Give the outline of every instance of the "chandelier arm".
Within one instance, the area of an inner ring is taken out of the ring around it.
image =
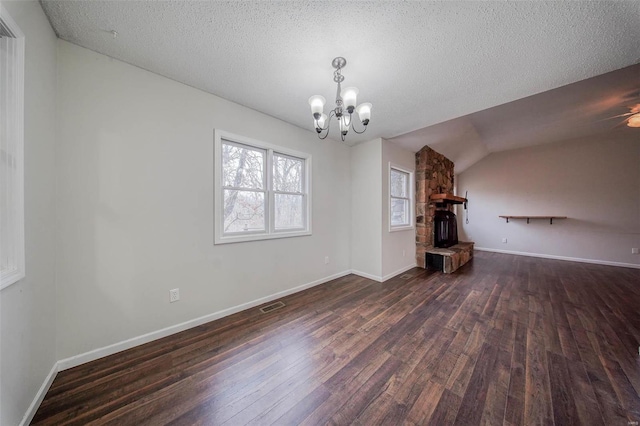
[[[363,133],[367,130],[367,126],[365,124],[363,130],[359,132],[360,131],[357,131],[354,125],[354,123],[351,116],[353,114],[350,114],[350,121],[351,127],[354,132],[358,134],[362,134]]]
[[[328,133],[328,131],[326,132],[324,137],[320,136],[320,134],[318,134],[319,139],[322,140],[326,139],[328,136],[329,131]]]
[[[319,139],[323,140],[327,138],[328,137],[331,121],[332,116],[334,115],[334,111],[332,110],[331,110],[329,115],[327,118],[327,124],[326,128],[322,129],[321,127],[321,132],[320,131],[318,134]],[[326,130],[324,137],[320,136],[322,131],[325,131]],[[317,119],[316,122],[317,124]]]
[[[322,132],[323,131],[328,129],[330,125],[331,114],[335,113],[333,112],[335,111],[331,110],[329,115],[327,118],[327,126],[324,128],[318,126],[318,120],[316,119],[314,119],[316,127],[317,128],[315,129],[320,128]]]

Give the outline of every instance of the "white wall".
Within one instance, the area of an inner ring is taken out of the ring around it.
[[[638,135],[628,128],[620,132],[582,140],[575,140],[492,154],[471,167],[457,177],[458,193],[463,194],[468,191],[470,224],[464,224],[464,211],[459,208],[459,227],[461,239],[475,241],[477,248],[483,248],[581,259],[600,262],[609,262],[640,266],[640,256],[631,254],[631,247],[640,247],[640,145]],[[567,220],[557,220],[551,225],[546,221],[511,220],[508,224],[498,215],[553,215],[568,216]],[[507,244],[501,243],[501,238],[507,238]]]
[[[54,149],[55,121],[56,38],[38,2],[32,1],[2,3],[25,35],[26,40],[25,63],[25,200],[26,278],[2,290],[0,296],[0,425],[18,425],[56,361],[55,346],[56,337],[55,322],[55,256],[54,235],[55,206],[54,202],[55,186],[55,153]]]
[[[375,139],[370,141],[356,145],[351,148],[351,209],[352,213],[351,228],[351,268],[353,272],[372,279],[381,280],[382,276],[382,176],[382,139]]]
[[[351,266],[353,273],[379,281],[386,280],[415,266],[415,230],[389,232],[389,162],[411,171],[415,170],[415,154],[383,139],[376,139],[356,145],[351,148]]]
[[[225,100],[60,40],[58,44],[58,112],[59,132],[58,155],[57,252],[58,358],[62,359],[235,306],[345,272],[349,270],[350,194],[349,148],[331,140],[319,141],[315,134]],[[313,155],[313,236],[213,246],[213,133],[214,127]],[[169,305],[169,289],[180,287],[181,301]],[[307,100],[300,98],[300,108],[304,108]],[[325,256],[330,256],[330,264],[324,265]]]
[[[387,141],[383,139],[382,144],[382,256],[382,275],[385,280],[416,266],[415,257],[415,229],[389,232],[389,162],[406,170],[415,172],[415,153]],[[413,208],[412,213],[415,222],[415,213]]]

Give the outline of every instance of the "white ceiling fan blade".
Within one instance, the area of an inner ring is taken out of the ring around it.
[[[628,113],[626,113],[608,117],[595,121],[597,122],[606,121],[617,118],[623,117],[627,117],[634,114],[635,113],[630,112]]]

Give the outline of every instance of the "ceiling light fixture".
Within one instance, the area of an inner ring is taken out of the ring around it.
[[[314,126],[320,139],[325,139],[328,135],[332,117],[335,116],[339,122],[341,140],[344,141],[350,127],[358,134],[364,133],[370,120],[372,104],[368,103],[359,104],[356,108],[356,100],[359,92],[357,88],[349,87],[341,90],[341,84],[344,80],[341,70],[346,66],[346,59],[342,57],[336,57],[332,62],[332,66],[336,69],[334,72],[334,80],[337,84],[337,90],[335,103],[336,107],[330,111],[328,117],[323,111],[326,100],[323,96],[315,95],[309,98],[309,102],[314,120]],[[364,129],[361,131],[356,130],[352,120],[353,111],[357,112]],[[323,137],[321,132],[325,132]]]

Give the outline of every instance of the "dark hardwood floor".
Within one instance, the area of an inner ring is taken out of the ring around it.
[[[265,314],[253,309],[59,373],[32,422],[36,424],[98,424],[141,425],[346,424],[523,425],[545,424],[568,425],[582,424],[629,425],[640,421],[640,361],[637,353],[640,340],[640,270],[477,252],[474,260],[450,276],[417,269],[408,272],[410,279],[396,277],[382,284],[351,275],[282,299],[287,307]]]

